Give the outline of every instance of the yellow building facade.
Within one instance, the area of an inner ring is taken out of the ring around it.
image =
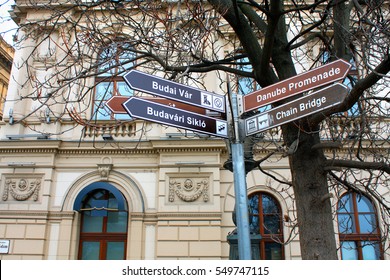
[[[0,105],[0,112],[1,116],[3,115],[3,111],[4,103],[6,96],[8,88],[9,81],[10,79],[10,75],[12,64],[14,54],[14,50],[1,36],[0,38],[0,92],[1,96]]]
[[[79,105],[86,107],[80,115],[70,111],[58,118],[40,104],[39,98],[22,99],[18,98],[34,90],[32,86],[21,86],[28,84],[27,69],[14,66],[4,109],[4,117],[0,126],[0,191],[2,198],[0,205],[0,240],[4,246],[0,259],[5,260],[41,259],[60,260],[89,259],[229,259],[228,235],[236,228],[233,219],[235,200],[233,173],[223,167],[229,156],[229,150],[224,139],[140,120],[125,120],[119,125],[108,119],[103,119],[93,124],[81,121],[91,117],[94,111],[85,104]],[[261,259],[301,259],[298,233],[292,189],[287,187],[274,178],[281,178],[287,182],[291,180],[288,158],[272,144],[268,150],[253,148],[254,159],[259,160],[274,152],[268,160],[262,163],[262,170],[274,176],[269,176],[257,169],[249,172],[246,178],[249,203],[253,209],[262,212],[252,220],[251,227],[260,228],[261,240],[258,245]],[[61,44],[46,44],[40,56],[30,57],[32,46],[18,49],[15,54],[14,65],[21,65],[25,58],[35,59],[35,74],[38,78],[45,74],[45,61],[60,57]],[[22,6],[14,11],[20,21],[30,18],[40,18],[36,11],[23,10]],[[205,79],[209,90],[223,95],[213,74],[208,74]],[[335,195],[330,201],[336,211],[338,199]],[[277,135],[281,132],[276,128],[267,133]],[[372,247],[372,256],[378,256],[377,247]],[[21,121],[27,112],[35,112]],[[382,194],[389,195],[389,191],[385,187]],[[344,153],[348,152],[341,147],[337,152]],[[334,225],[338,229],[338,222],[335,218]],[[329,148],[328,153],[335,152]]]

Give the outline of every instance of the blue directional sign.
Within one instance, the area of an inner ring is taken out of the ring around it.
[[[209,92],[196,88],[188,86],[175,82],[152,75],[136,70],[130,70],[123,78],[130,88],[157,96],[164,97],[168,99],[178,101],[203,108],[224,113],[225,111],[225,100],[224,96]]]
[[[184,110],[161,104],[149,100],[136,97],[131,97],[122,105],[125,109],[132,117],[150,121],[176,127],[216,136],[224,138],[228,138],[228,126],[227,121],[209,117],[204,115],[194,113]]]

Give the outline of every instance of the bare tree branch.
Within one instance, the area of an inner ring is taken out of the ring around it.
[[[325,164],[325,167],[330,168],[336,168],[340,167],[347,168],[365,169],[372,170],[377,170],[385,172],[389,174],[390,174],[390,165],[382,162],[363,162],[359,161],[343,160],[337,160],[333,159],[331,160],[327,160]]]

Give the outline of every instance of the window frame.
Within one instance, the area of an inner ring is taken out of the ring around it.
[[[279,202],[276,197],[269,193],[261,191],[256,192],[252,193],[248,196],[248,200],[257,195],[259,196],[258,203],[258,212],[257,216],[259,220],[259,234],[261,235],[260,244],[260,260],[266,260],[266,244],[276,244],[280,245],[280,252],[281,254],[280,259],[283,260],[285,259],[284,236],[283,218],[281,206]],[[276,206],[278,210],[279,220],[279,228],[280,232],[276,234],[277,233],[265,233],[264,216],[268,216],[272,214],[264,215],[263,206],[263,196],[267,196],[272,199]],[[250,224],[251,224],[252,218],[256,215],[250,212],[249,213]],[[275,241],[280,239],[280,242]]]
[[[121,47],[122,46],[129,43],[119,40],[106,45],[99,50],[97,57],[98,68],[93,91],[92,110],[91,117],[96,121],[110,121],[117,120],[128,121],[133,119],[127,114],[115,114],[105,107],[105,102],[114,96],[131,96],[135,93],[126,83],[120,74],[125,71],[130,70],[136,63],[136,55],[133,47],[129,44],[129,49]],[[116,59],[114,65],[111,64],[112,60],[104,56],[104,51],[113,49],[115,45],[116,52],[111,56]],[[107,89],[102,98],[97,98],[98,90],[104,88],[103,83],[108,83]],[[125,95],[119,90],[120,88],[119,83],[121,83],[127,90]],[[129,58],[130,62],[122,63],[123,58]],[[103,113],[106,113],[107,118],[102,117]],[[130,66],[125,69],[119,69],[122,67],[126,67]],[[126,56],[121,56],[123,54]],[[112,87],[112,89],[108,88]],[[108,91],[112,90],[112,92]]]
[[[342,250],[343,242],[354,242],[357,250],[357,260],[364,260],[363,249],[364,245],[361,244],[368,241],[372,242],[373,241],[379,243],[379,260],[383,260],[383,249],[380,228],[378,218],[378,213],[375,205],[370,198],[362,194],[359,194],[355,192],[347,192],[341,196],[337,204],[337,223],[339,236],[340,248],[340,255],[343,260],[343,254]],[[375,216],[376,229],[374,228],[375,232],[362,233],[360,224],[359,215],[363,214],[370,214]],[[340,215],[350,214],[353,218],[354,232],[350,233],[344,233],[340,232]],[[373,210],[373,212],[365,212],[359,211],[358,200],[358,195],[366,198]],[[351,205],[351,212],[346,211],[340,212],[340,209],[343,208],[347,210],[344,206],[340,204],[342,200],[345,196],[350,196],[349,198]]]
[[[126,219],[125,232],[111,232],[107,231],[109,222],[109,217],[108,212],[106,215],[102,215],[102,227],[101,231],[97,232],[91,232],[83,230],[84,225],[84,221],[86,217],[86,211],[108,211],[116,211],[112,209],[101,210],[103,209],[97,210],[86,209],[80,208],[81,216],[80,220],[79,237],[78,255],[78,259],[81,260],[83,256],[83,242],[99,242],[99,260],[107,260],[107,247],[109,242],[123,242],[123,260],[127,259],[126,258],[127,252],[127,246],[128,228],[129,222],[128,220],[129,216],[127,210],[120,210],[120,207],[118,207],[117,211],[126,212]],[[108,189],[100,188],[96,188],[87,193],[84,197],[81,203],[81,207],[82,207],[91,200],[96,193],[101,192],[104,194],[105,200],[109,201],[110,198],[114,198],[118,204],[119,203],[118,199],[115,194]]]

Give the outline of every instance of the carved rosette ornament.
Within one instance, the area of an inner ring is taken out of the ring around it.
[[[35,201],[39,200],[38,199],[39,192],[41,185],[41,179],[35,179],[30,180],[22,178],[20,179],[6,179],[2,199],[3,201],[7,201],[10,194],[16,201],[24,201],[30,198]]]
[[[208,195],[209,188],[209,184],[207,179],[186,179],[172,178],[169,182],[169,202],[174,202],[176,196],[180,199],[185,202],[193,202],[197,200],[202,197],[204,202],[209,202],[209,193]]]

